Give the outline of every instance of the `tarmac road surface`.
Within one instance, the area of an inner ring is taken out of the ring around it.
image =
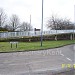
[[[74,60],[75,56],[75,44],[71,44],[73,45],[70,45],[58,48],[45,50],[37,51],[22,52],[10,53],[0,53],[0,75],[75,75],[74,71],[75,69],[75,58]]]

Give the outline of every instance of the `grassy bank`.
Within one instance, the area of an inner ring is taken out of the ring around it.
[[[43,46],[41,48],[40,43],[41,42],[19,42],[18,44],[18,48],[16,48],[15,44],[12,45],[12,49],[11,47],[11,44],[8,42],[0,42],[0,52],[6,52],[19,51],[25,51],[36,50],[45,49],[57,47],[69,44],[71,44],[75,43],[73,40],[63,40],[59,41],[43,41]]]

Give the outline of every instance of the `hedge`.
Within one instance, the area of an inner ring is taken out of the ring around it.
[[[41,38],[40,36],[32,36],[32,37],[26,37],[25,35],[24,37],[13,37],[13,38],[11,37],[11,38],[0,38],[0,42],[10,42],[10,41],[18,41],[18,42],[35,42],[35,41],[40,41]],[[57,35],[54,34],[53,35],[44,35],[43,38],[44,41],[48,41],[48,40],[55,40],[55,37],[57,36],[57,40],[70,40],[71,39],[72,40],[73,39],[73,34],[72,33],[67,33],[67,34],[57,34]],[[75,34],[74,34],[74,39],[75,39]],[[72,38],[71,38],[72,37]]]

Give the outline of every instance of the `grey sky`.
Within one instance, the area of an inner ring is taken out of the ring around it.
[[[33,27],[40,28],[41,26],[41,8],[42,0],[0,0],[0,7],[2,7],[5,11],[5,12],[8,16],[9,17],[13,14],[14,14],[18,15],[22,23],[24,21],[29,22],[30,20],[29,18],[31,13],[32,18],[32,23]],[[44,28],[45,30],[45,25],[48,19],[51,15],[52,14],[57,14],[57,16],[59,16],[69,18],[73,21],[74,21],[74,3],[75,5],[74,0],[44,0]]]

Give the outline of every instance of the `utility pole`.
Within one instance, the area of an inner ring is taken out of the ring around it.
[[[42,1],[42,19],[41,30],[41,46],[42,48],[43,36],[43,0]]]

